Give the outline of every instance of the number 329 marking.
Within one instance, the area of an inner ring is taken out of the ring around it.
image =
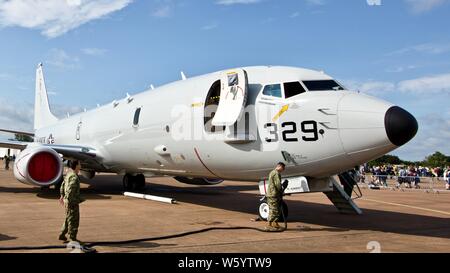
[[[320,138],[318,137],[319,133],[317,123],[318,122],[310,120],[312,121],[304,121],[301,123],[302,139],[303,141],[310,142],[316,141]],[[288,142],[298,142],[299,140],[295,135],[297,132],[297,124],[294,122],[285,122],[280,125],[283,129],[282,135],[283,141]],[[268,123],[264,125],[264,128],[269,129],[270,137],[265,138],[266,142],[279,142],[278,125],[274,123]]]

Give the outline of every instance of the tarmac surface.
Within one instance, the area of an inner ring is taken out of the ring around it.
[[[363,197],[355,201],[363,211],[362,215],[341,215],[323,193],[315,193],[289,196],[285,198],[289,208],[288,230],[282,233],[264,233],[252,230],[212,231],[180,238],[111,246],[96,246],[97,252],[153,252],[200,253],[223,252],[231,253],[286,252],[370,252],[375,249],[384,252],[450,252],[450,191],[428,192],[424,190],[371,190],[363,188]],[[211,227],[225,227],[242,226],[263,228],[266,223],[250,221],[257,217],[257,208],[259,204],[259,194],[256,183],[226,181],[216,186],[194,186],[182,184],[171,178],[157,178],[147,179],[146,194],[175,198],[178,204],[169,204],[132,198],[123,196],[121,177],[113,175],[100,175],[82,185],[82,195],[88,200],[81,207],[81,221],[78,238],[84,242],[125,240],[168,235]],[[62,245],[57,239],[64,216],[64,210],[58,203],[58,194],[52,189],[42,189],[21,184],[15,179],[11,170],[5,171],[2,166],[0,170],[0,247],[17,246]],[[68,253],[67,249],[16,251],[17,252],[46,252]]]

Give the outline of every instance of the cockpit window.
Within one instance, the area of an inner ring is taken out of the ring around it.
[[[336,82],[337,81],[331,80],[313,80],[311,81],[303,81],[304,85],[306,86],[309,91],[334,91],[343,90],[345,89]]]
[[[302,85],[301,86],[300,82],[291,82],[287,83],[284,83],[284,86],[285,98],[289,98],[300,94],[306,92]]]
[[[277,97],[282,98],[281,85],[279,84],[272,84],[274,85],[269,85],[265,86],[264,91],[263,89],[263,94],[269,96]]]

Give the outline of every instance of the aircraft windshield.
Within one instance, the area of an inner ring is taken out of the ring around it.
[[[311,81],[303,81],[304,85],[306,86],[309,91],[334,91],[343,90],[345,89],[336,82],[337,81],[331,80],[313,80]]]
[[[264,91],[263,89],[263,94],[269,96],[277,97],[281,98],[282,97],[281,86],[280,84],[272,84],[274,85],[269,85],[265,86]]]

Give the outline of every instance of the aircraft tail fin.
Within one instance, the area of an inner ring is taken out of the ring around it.
[[[48,99],[48,96],[45,84],[43,72],[42,63],[40,63],[36,71],[36,81],[35,98],[34,121],[34,129],[36,130],[45,127],[54,123],[58,121],[58,120],[51,112]]]

